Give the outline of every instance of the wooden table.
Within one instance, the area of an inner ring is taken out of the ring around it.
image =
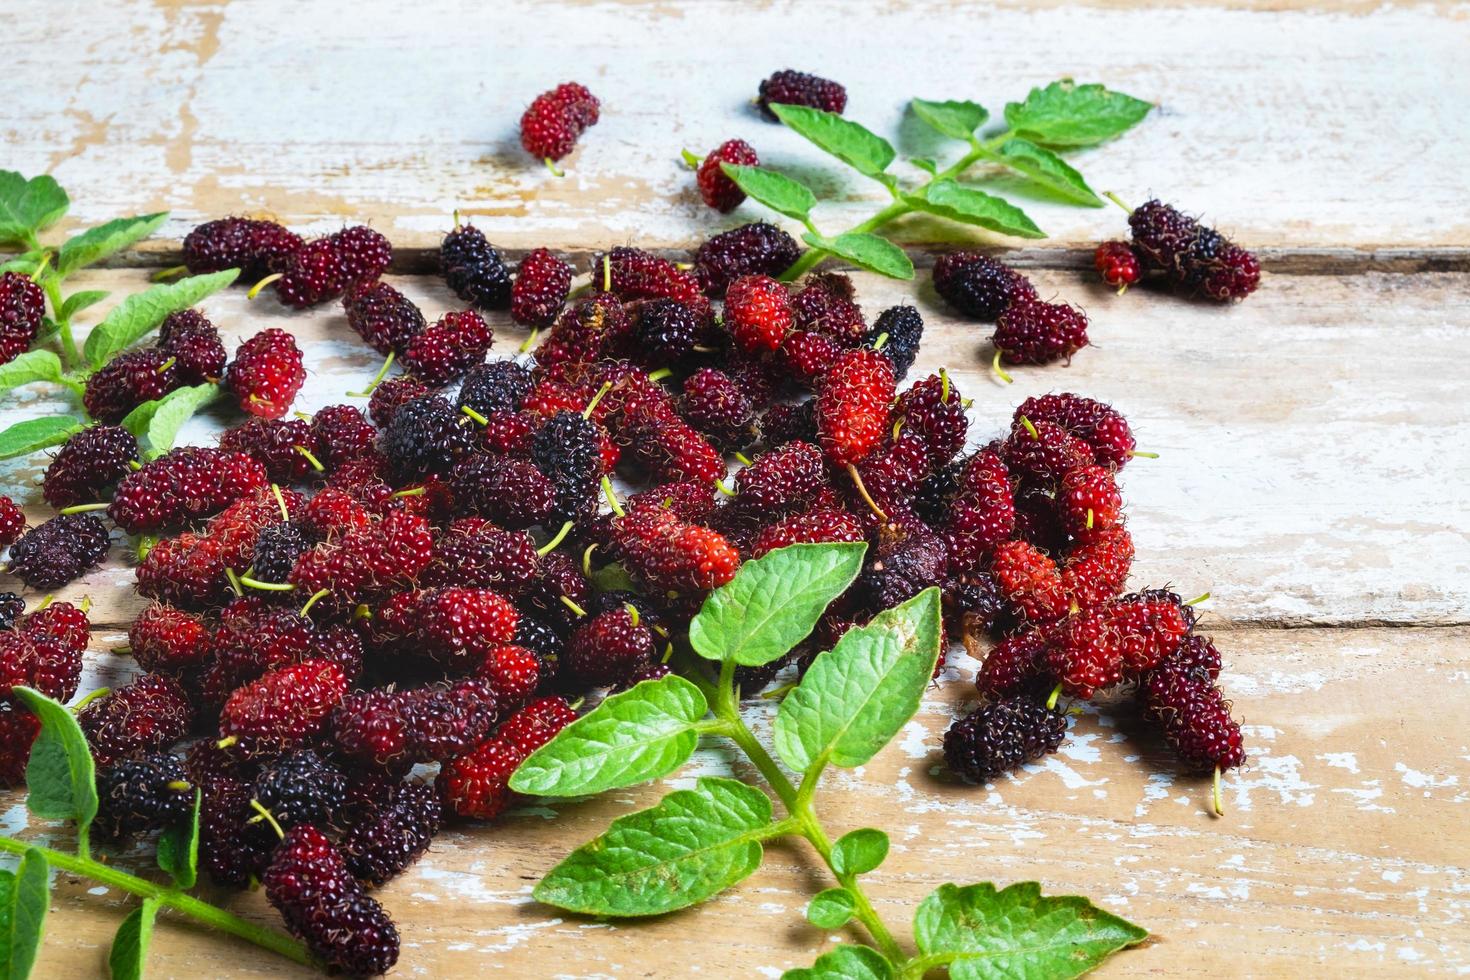
[[[1066,368],[1020,370],[1010,388],[987,376],[984,330],[949,317],[928,286],[856,276],[865,309],[917,301],[929,326],[915,377],[944,365],[973,404],[974,436],[988,439],[1026,395],[1072,389],[1117,403],[1158,460],[1133,463],[1124,478],[1138,554],[1133,581],[1214,593],[1205,622],[1226,653],[1225,685],[1247,723],[1251,762],[1228,778],[1224,819],[1207,813],[1208,781],[1178,775],[1166,752],[1106,704],[1084,712],[1062,753],[986,788],[959,785],[938,770],[937,739],[969,694],[974,662],[956,655],[916,721],[868,767],[829,778],[825,804],[835,826],[878,825],[892,832],[896,852],[871,885],[882,913],[899,923],[942,881],[1039,879],[1048,892],[1080,892],[1150,928],[1155,938],[1104,967],[1111,974],[1408,974],[1470,970],[1470,738],[1463,732],[1470,701],[1470,180],[1469,8],[1463,5],[1185,3],[997,4],[704,3],[313,3],[207,1],[150,5],[83,4],[7,23],[6,167],[55,174],[76,201],[63,231],[125,213],[172,209],[161,235],[76,285],[135,291],[200,219],[263,210],[308,233],[367,219],[399,247],[398,284],[434,315],[455,303],[426,268],[456,206],[513,255],[542,244],[579,258],[607,244],[635,243],[683,254],[714,231],[765,215],[751,204],[724,220],[700,205],[677,153],[744,135],[770,164],[803,174],[836,201],[818,214],[824,229],[840,229],[874,207],[876,186],[848,180],[793,134],[760,122],[746,104],[761,76],[786,65],[827,73],[849,85],[850,115],[922,152],[901,113],[908,96],[977,99],[993,109],[1064,73],[1159,102],[1137,131],[1075,159],[1094,186],[1139,202],[1153,192],[1199,211],[1263,255],[1267,273],[1256,297],[1225,309],[1146,290],[1115,298],[1087,269],[1092,244],[1123,231],[1122,213],[1023,200],[1052,238],[1029,244],[912,220],[894,229],[922,266],[947,239],[992,247],[1032,271],[1040,291],[1086,307],[1096,343]],[[582,804],[525,808],[494,825],[450,829],[417,868],[381,892],[404,932],[402,975],[774,976],[841,940],[804,923],[800,912],[825,875],[801,849],[775,846],[758,875],[700,910],[625,927],[563,917],[530,901],[530,886],[561,854],[625,811],[730,763],[712,751],[673,780]],[[377,363],[332,307],[297,315],[233,291],[203,304],[234,340],[274,322],[303,338],[312,372],[298,407],[312,411],[367,381]],[[604,98],[605,115],[557,180],[519,151],[515,122],[532,94],[575,75]],[[99,972],[125,897],[66,880],[59,885],[38,976]],[[254,948],[166,921],[149,962],[154,976],[294,976],[290,965]],[[87,683],[116,679],[133,665],[110,653],[138,605],[121,562],[64,590],[95,599],[96,643]],[[0,487],[26,495],[38,519],[41,457],[0,467]],[[0,423],[63,406],[29,394],[8,396]],[[260,895],[241,895],[234,907],[272,919]],[[24,828],[27,814],[12,793],[5,830]],[[524,335],[498,316],[502,352]],[[198,419],[184,436],[206,439],[218,421]]]

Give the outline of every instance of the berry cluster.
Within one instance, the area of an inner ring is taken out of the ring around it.
[[[190,231],[183,243],[184,265],[193,275],[238,267],[243,281],[256,282],[250,296],[272,284],[281,303],[298,308],[307,308],[336,298],[359,284],[375,281],[387,270],[392,258],[392,247],[383,235],[365,226],[351,226],[309,242],[274,221],[232,217],[205,222]]]
[[[226,369],[226,353],[217,328],[201,314],[192,309],[169,314],[162,324],[155,345],[121,352],[88,379],[83,398],[85,409],[93,419],[113,426],[144,402],[161,398],[177,388],[220,380]]]
[[[1095,264],[1104,281],[1122,290],[1147,275],[1163,276],[1187,290],[1221,302],[1245,299],[1260,286],[1260,264],[1256,256],[1200,221],[1154,198],[1129,213],[1132,242],[1110,241],[1100,244],[1095,255]]]
[[[977,253],[961,251],[940,256],[932,273],[937,293],[958,312],[968,317],[997,324],[991,338],[996,351],[996,364],[1046,364],[1067,359],[1089,343],[1087,315],[1070,304],[1042,302],[1028,278],[998,260]]]
[[[23,783],[27,761],[41,724],[12,691],[15,686],[27,686],[64,703],[76,693],[81,674],[83,654],[88,645],[90,626],[85,609],[66,602],[46,602],[29,614],[24,612],[24,604],[15,594],[0,594],[0,731],[6,736],[0,739],[0,785],[13,786]]]
[[[29,277],[13,271],[0,272],[0,364],[5,364],[29,350],[39,331],[45,311],[45,295],[41,287]]]

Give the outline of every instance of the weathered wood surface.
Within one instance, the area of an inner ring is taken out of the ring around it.
[[[1208,815],[1209,779],[1179,774],[1165,748],[1142,733],[1128,704],[1105,705],[1074,718],[1071,740],[1060,754],[985,788],[957,784],[938,769],[937,740],[964,701],[974,663],[959,656],[914,722],[867,767],[828,776],[824,811],[839,832],[864,824],[888,829],[895,849],[868,887],[882,915],[902,924],[923,895],[947,880],[1040,880],[1048,892],[1087,894],[1153,931],[1150,944],[1109,961],[1102,975],[1301,976],[1332,970],[1350,976],[1462,972],[1469,966],[1470,840],[1463,832],[1470,774],[1465,737],[1455,721],[1468,708],[1464,654],[1470,630],[1456,629],[1243,629],[1222,634],[1227,685],[1245,718],[1253,755],[1246,769],[1227,778],[1225,818]],[[381,892],[405,933],[400,974],[430,976],[774,976],[848,937],[815,929],[800,916],[809,896],[828,883],[804,846],[773,845],[760,872],[698,910],[620,926],[561,915],[530,901],[530,887],[568,847],[599,832],[611,818],[688,784],[696,773],[728,772],[729,758],[704,751],[677,778],[592,800],[521,810],[493,826],[455,828],[442,835],[418,868]],[[91,975],[103,964],[112,933],[129,905],[120,896],[73,883],[60,888],[40,963],[40,976]],[[306,976],[270,954],[183,926],[164,926],[152,947],[150,975]],[[262,895],[234,898],[235,907],[271,920]],[[9,830],[26,820],[18,804],[4,816]]]
[[[268,212],[307,233],[365,219],[394,239],[404,270],[421,269],[457,206],[512,254],[543,244],[576,258],[617,241],[682,252],[720,228],[767,215],[750,203],[726,219],[702,208],[677,154],[741,135],[771,164],[810,179],[826,199],[817,223],[838,230],[874,208],[876,186],[846,178],[817,151],[747,108],[759,77],[784,65],[830,74],[850,87],[850,115],[896,140],[905,155],[930,152],[902,111],[908,96],[976,98],[992,110],[1065,72],[1161,103],[1136,131],[1074,159],[1093,185],[1136,201],[1154,192],[1196,209],[1264,254],[1275,274],[1248,303],[1223,310],[1148,291],[1117,298],[1077,271],[1095,241],[1123,230],[1121,212],[1070,208],[1006,186],[1053,237],[1026,243],[914,219],[896,228],[921,261],[948,239],[1001,247],[1019,264],[1070,269],[1037,273],[1040,291],[1087,307],[1095,344],[1066,368],[1020,370],[1010,388],[989,377],[983,329],[949,318],[928,288],[857,276],[866,310],[915,301],[930,327],[915,375],[945,366],[974,404],[974,440],[990,438],[1027,394],[1070,389],[1117,403],[1159,459],[1132,462],[1123,481],[1138,552],[1133,582],[1214,592],[1208,620],[1227,656],[1226,686],[1244,714],[1253,757],[1227,784],[1225,819],[1207,815],[1207,781],[1181,774],[1123,704],[1088,710],[1062,754],[985,789],[954,784],[936,769],[938,737],[965,702],[974,663],[958,653],[914,724],[866,768],[829,777],[826,810],[838,830],[865,823],[890,829],[896,848],[871,888],[888,920],[902,924],[922,895],[944,880],[1040,880],[1048,891],[1084,893],[1153,930],[1151,944],[1107,963],[1104,974],[1401,975],[1470,970],[1470,838],[1464,833],[1470,753],[1461,722],[1470,706],[1470,323],[1470,218],[1452,203],[1470,198],[1467,50],[1470,22],[1465,4],[1018,4],[771,2],[417,4],[164,1],[153,5],[80,3],[50,17],[12,17],[5,52],[15,84],[1,113],[9,168],[56,174],[76,203],[61,232],[125,213],[173,209],[161,235],[115,263],[127,267],[168,262],[193,222],[227,213]],[[559,916],[529,901],[530,886],[565,850],[698,772],[728,772],[728,758],[705,752],[677,779],[588,802],[522,810],[497,825],[449,830],[419,867],[382,893],[405,934],[402,975],[773,976],[842,940],[806,925],[800,911],[826,877],[800,848],[776,845],[754,878],[700,910],[623,927]],[[295,330],[310,354],[304,411],[342,400],[378,367],[335,308],[297,315],[234,290],[202,304],[236,341],[271,322]],[[607,108],[558,181],[524,157],[514,127],[529,96],[571,76],[589,83]],[[61,879],[38,976],[96,975],[127,905],[118,894]],[[166,922],[149,958],[151,976],[294,976],[289,964],[245,944]],[[138,604],[121,559],[61,593],[94,598],[97,633],[84,685],[122,680],[133,664],[110,653]],[[0,492],[19,494],[41,518],[38,459],[0,465]],[[66,405],[25,391],[0,401],[0,425]],[[141,289],[147,270],[124,268],[77,277],[74,288]],[[456,305],[437,281],[394,278],[431,315]],[[5,832],[48,833],[8,794]],[[187,427],[184,441],[208,441],[227,412]],[[501,357],[525,336],[497,316]],[[234,901],[266,922],[275,918],[257,893]]]
[[[405,248],[434,245],[455,206],[464,208],[504,247],[598,248],[610,241],[685,248],[721,223],[700,205],[678,150],[701,152],[734,135],[749,139],[770,164],[807,176],[833,204],[818,216],[823,229],[840,230],[872,210],[884,193],[755,113],[748,105],[762,76],[786,66],[827,74],[849,86],[849,115],[893,139],[911,156],[934,150],[903,112],[909,96],[977,99],[998,118],[1005,103],[1063,74],[1116,87],[1161,106],[1137,131],[1075,160],[1094,186],[1136,201],[1156,192],[1198,210],[1284,264],[1470,261],[1470,218],[1451,202],[1470,200],[1463,52],[1470,48],[1470,20],[1463,4],[1179,5],[1135,3],[981,5],[929,0],[872,6],[829,0],[753,4],[732,0],[650,4],[572,2],[422,3],[408,16],[397,3],[204,2],[80,3],[50,17],[15,17],[6,41],[7,67],[16,79],[49,79],[13,86],[3,115],[8,167],[53,173],[74,193],[77,221],[169,207],[175,214],[156,250],[200,219],[238,211],[274,211],[301,229],[326,230],[367,218]],[[574,76],[592,87],[606,107],[559,181],[527,159],[515,136],[519,115],[534,94]],[[1027,254],[1051,261],[1122,227],[1121,215],[1068,207],[1011,187],[1052,239],[1028,245]],[[933,243],[935,232],[998,245],[994,236],[914,220],[902,230],[907,242]],[[748,204],[730,223],[762,213]]]

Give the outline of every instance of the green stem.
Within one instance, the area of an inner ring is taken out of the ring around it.
[[[725,734],[737,744],[761,773],[799,827],[798,832],[812,844],[839,883],[854,895],[855,915],[878,944],[882,952],[894,962],[903,962],[906,958],[893,935],[879,917],[855,876],[838,873],[832,862],[832,844],[811,806],[816,783],[825,760],[811,767],[799,791],[745,724],[739,713],[739,707],[733,684],[734,662],[728,659],[722,662],[714,707],[714,716],[726,726]]]
[[[803,834],[822,857],[836,879],[854,898],[854,914],[878,944],[884,955],[897,964],[903,962],[906,957],[896,940],[876,912],[856,876],[838,872],[833,865],[831,841],[808,803],[796,816],[803,821]]]
[[[57,318],[59,336],[61,341],[64,367],[69,370],[73,368],[79,363],[80,359],[71,328],[70,317],[62,317],[60,312],[64,304],[59,287],[60,279],[51,273],[43,276],[42,286],[51,305],[53,313]]]
[[[995,149],[1011,136],[1009,132],[1004,132],[987,140],[971,139],[971,150],[949,167],[937,173],[913,193],[920,194],[935,182],[957,177],[982,158],[996,159]],[[840,234],[871,233],[894,220],[915,210],[914,206],[901,197],[897,197],[897,191],[890,188],[895,195],[894,201],[862,222],[848,229]],[[819,249],[809,249],[802,257],[782,274],[780,280],[789,282],[794,281],[824,259],[829,253]],[[816,232],[809,220],[806,226]]]
[[[231,934],[304,965],[322,968],[303,945],[283,932],[259,926],[222,909],[172,888],[154,883],[89,859],[5,837],[0,837],[0,850],[21,855],[32,849],[41,852],[50,866],[86,877],[144,898],[149,898],[199,921]]]

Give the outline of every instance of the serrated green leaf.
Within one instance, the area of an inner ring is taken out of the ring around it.
[[[864,175],[887,182],[888,178],[883,173],[895,157],[895,150],[889,142],[861,125],[834,113],[803,106],[780,104],[771,104],[771,111],[786,125],[821,149],[842,160]]]
[[[143,980],[147,955],[160,902],[153,898],[148,898],[136,909],[126,917],[115,935],[108,957],[109,972],[112,980]]]
[[[84,354],[93,368],[99,368],[115,354],[141,339],[154,329],[171,313],[191,307],[206,297],[230,285],[238,275],[239,269],[230,269],[219,272],[185,278],[176,282],[155,285],[141,293],[131,295],[111,311],[88,335],[84,347]]]
[[[43,937],[50,890],[49,869],[43,853],[32,847],[23,854],[16,871],[0,871],[0,976],[22,980],[30,975]]]
[[[168,827],[159,836],[156,851],[156,859],[160,868],[169,873],[178,888],[186,890],[193,887],[197,880],[198,839],[201,798],[200,790],[196,788],[190,819],[185,823]]]
[[[1141,121],[1152,108],[1151,104],[1125,94],[1111,91],[1099,84],[1076,85],[1071,79],[1062,79],[1043,88],[1033,88],[1023,103],[1007,103],[1004,114],[1008,125],[1016,134],[1047,146],[1068,148],[1091,146],[1117,136]]]
[[[845,233],[831,239],[808,231],[803,237],[808,244],[848,260],[862,268],[896,279],[904,280],[913,279],[913,264],[902,249],[881,237],[870,233]]]
[[[59,273],[64,276],[122,250],[153,233],[168,218],[168,211],[152,214],[119,218],[87,230],[69,239],[61,245],[56,258],[56,266]]]
[[[44,175],[29,179],[14,171],[0,170],[0,243],[34,244],[35,234],[59,220],[66,212],[70,203],[67,194],[51,176]]]
[[[0,460],[15,458],[65,442],[71,435],[85,427],[81,420],[68,416],[45,416],[20,422],[0,432]]]
[[[920,193],[906,195],[904,199],[920,210],[1009,235],[1026,238],[1043,238],[1047,235],[1019,208],[1000,198],[971,187],[964,186],[952,180],[946,179],[933,182]]]
[[[1055,193],[1071,201],[1087,206],[1102,207],[1104,203],[1085,181],[1081,174],[1055,153],[1025,139],[1014,137],[1007,140],[998,151],[1001,162]]]
[[[589,795],[658,778],[680,767],[693,753],[699,740],[696,726],[708,711],[705,697],[693,683],[675,674],[640,683],[629,690],[610,696],[588,714],[578,718],[520,764],[510,780],[510,788],[521,793],[544,796]]]
[[[95,785],[95,767],[88,743],[73,714],[62,704],[28,687],[18,686],[12,690],[40,721],[41,727],[33,745],[26,771],[27,805],[31,812],[44,819],[76,821],[80,834],[85,834],[97,812],[98,802]]]
[[[855,901],[852,893],[845,888],[836,887],[823,890],[812,898],[806,910],[806,917],[812,924],[824,929],[837,929],[846,924],[852,917],[855,911]]]
[[[79,312],[105,299],[110,295],[110,291],[102,290],[82,290],[68,296],[64,299],[60,313],[62,317],[69,318],[74,316]]]
[[[172,448],[178,432],[185,422],[220,393],[220,384],[207,383],[202,385],[179,388],[160,399],[148,415],[144,434],[151,454],[160,455]],[[144,407],[140,406],[124,420],[125,427],[129,419]]]
[[[838,766],[850,768],[868,762],[917,711],[922,694],[930,681],[940,650],[940,605],[938,588],[929,588],[902,604],[877,615],[868,625],[848,630],[831,650],[817,656],[799,685],[782,700],[773,728],[773,740],[779,756],[794,770],[801,772],[825,759]]]
[[[888,835],[883,831],[872,828],[860,828],[844,835],[833,844],[832,861],[834,870],[841,874],[859,875],[868,873],[880,866],[888,854],[890,843]]]
[[[841,945],[825,953],[810,967],[791,969],[782,974],[782,980],[893,980],[897,975],[894,966],[876,950],[868,946]]]
[[[49,350],[35,349],[21,354],[5,364],[0,364],[0,393],[35,381],[58,381],[62,376],[62,366],[58,356]]]
[[[721,168],[748,196],[783,215],[805,222],[817,202],[814,194],[807,186],[792,178],[773,170],[759,167],[722,163]]]
[[[989,882],[962,887],[947,883],[925,898],[915,913],[914,938],[923,954],[945,956],[953,980],[977,980],[1001,976],[1063,978],[1079,976],[1097,966],[1113,952],[1147,939],[1148,931],[1098,908],[1081,896],[1043,897],[1037,882],[1019,882],[999,891]]]
[[[706,777],[698,780],[695,789],[671,792],[654,807],[616,819],[602,835],[572,853],[539,882],[532,895],[542,903],[584,914],[626,917],[657,915],[693,905],[712,897],[757,870],[763,855],[761,843],[771,829],[771,801],[759,790],[730,778]]]
[[[730,582],[711,593],[689,626],[689,642],[697,654],[712,660],[733,659],[737,665],[760,666],[783,656],[808,636],[828,604],[846,590],[860,572],[866,544],[858,543],[799,544],[775,550],[760,558],[744,563]]]
[[[968,141],[989,117],[988,111],[977,103],[965,100],[933,101],[915,98],[909,104],[917,116],[931,127],[942,134],[956,139]]]

